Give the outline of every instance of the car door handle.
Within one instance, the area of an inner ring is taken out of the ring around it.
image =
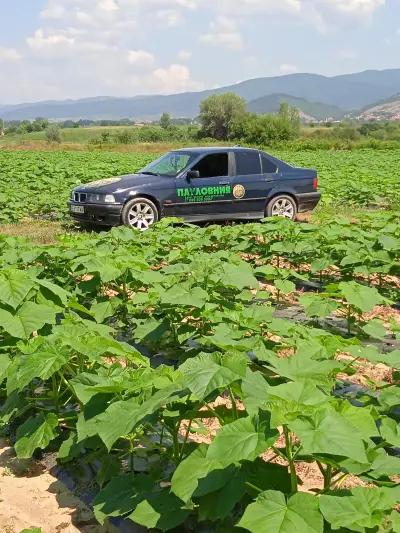
[[[230,184],[230,180],[223,180],[219,182],[219,185],[226,185]]]

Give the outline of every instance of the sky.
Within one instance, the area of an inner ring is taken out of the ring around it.
[[[251,78],[305,72],[333,75],[372,69],[400,68],[400,0],[0,0],[0,105],[45,100],[105,96],[134,96],[140,94],[166,94],[224,86]]]

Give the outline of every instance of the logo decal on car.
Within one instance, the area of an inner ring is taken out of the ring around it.
[[[222,186],[212,186],[197,188],[199,187],[183,188],[177,188],[177,194],[178,198],[182,198],[186,202],[206,202],[215,200],[217,198],[231,195],[232,189],[230,185],[226,185]]]
[[[245,195],[246,191],[244,186],[240,184],[237,184],[233,189],[233,196],[237,199],[242,199]]]

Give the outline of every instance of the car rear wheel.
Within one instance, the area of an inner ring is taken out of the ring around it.
[[[266,213],[268,217],[274,216],[278,216],[288,218],[294,220],[297,214],[297,207],[295,201],[290,196],[286,195],[280,195],[275,197],[268,203]]]
[[[124,225],[135,228],[141,231],[145,231],[159,219],[158,210],[154,203],[150,200],[146,198],[135,198],[126,204],[122,212],[122,221]]]

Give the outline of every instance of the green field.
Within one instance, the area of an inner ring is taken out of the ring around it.
[[[105,127],[98,126],[94,127],[66,128],[61,128],[61,134],[62,142],[67,143],[71,143],[86,144],[92,140],[100,138],[102,133],[107,132],[114,135],[122,131],[136,129],[134,126],[109,126]],[[40,141],[46,142],[46,131],[41,131],[39,132],[35,132],[20,134],[10,134],[0,139],[0,146],[10,145],[14,144],[18,145],[26,143],[34,143]]]
[[[398,418],[400,354],[400,323],[395,320],[390,304],[399,300],[400,229],[394,214],[377,213],[361,217],[356,225],[340,218],[317,225],[299,224],[276,218],[265,223],[206,228],[174,226],[167,219],[144,233],[121,227],[106,233],[64,236],[53,245],[37,246],[26,240],[0,236],[0,428],[12,439],[18,459],[28,459],[40,451],[57,453],[58,463],[74,477],[81,490],[95,491],[94,510],[99,523],[113,516],[162,531],[198,531],[207,523],[207,531],[287,532],[293,527],[308,533],[385,531],[397,533],[398,515],[393,509],[400,501],[397,481],[400,471]],[[304,293],[302,287],[309,282],[321,291]],[[309,468],[320,473],[308,481]],[[387,370],[374,373],[375,365]]]
[[[0,222],[16,222],[25,217],[41,217],[56,220],[66,217],[66,203],[73,188],[80,184],[111,176],[135,172],[152,160],[157,155],[137,152],[119,153],[104,152],[0,151],[0,180],[3,186],[0,193],[2,208],[0,212]],[[400,204],[400,189],[398,185],[398,169],[400,165],[400,150],[371,150],[366,149],[352,152],[332,151],[280,151],[274,154],[293,164],[316,168],[320,178],[320,188],[323,193],[323,205],[340,209],[374,207],[397,209]]]
[[[60,467],[73,477],[80,491],[95,494],[93,509],[100,524],[115,516],[156,531],[228,533],[236,531],[291,533],[295,527],[302,533],[399,533],[400,475],[400,313],[400,193],[398,185],[400,150],[314,151],[280,151],[275,154],[293,164],[318,168],[323,200],[312,223],[297,223],[277,218],[258,223],[198,227],[164,219],[144,233],[124,227],[100,233],[66,231],[62,222],[68,220],[66,205],[71,189],[79,184],[140,169],[156,156],[144,153],[33,151],[0,150],[0,350],[0,432],[11,440],[19,460],[55,453]],[[32,235],[38,243],[12,234]]]

